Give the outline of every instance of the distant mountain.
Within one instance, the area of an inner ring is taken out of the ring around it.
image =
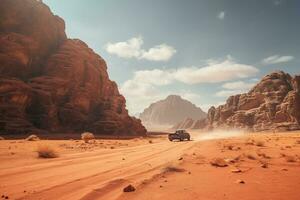
[[[140,118],[143,124],[148,128],[159,126],[171,127],[184,119],[189,118],[197,120],[202,119],[206,117],[206,113],[200,108],[196,106],[189,101],[184,99],[177,95],[169,95],[166,99],[153,103],[140,114]]]

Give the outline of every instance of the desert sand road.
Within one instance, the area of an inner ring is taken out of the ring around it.
[[[154,175],[160,173],[162,169],[173,161],[176,161],[184,151],[193,146],[194,142],[172,142],[164,141],[159,143],[143,145],[118,149],[103,149],[90,152],[82,152],[62,155],[61,157],[51,160],[43,160],[37,163],[32,163],[9,166],[4,163],[0,168],[0,190],[8,195],[10,199],[28,199],[32,200],[37,199],[49,200],[70,199],[74,200],[79,199],[85,200],[92,199],[116,199],[122,193],[122,189],[129,184],[140,184],[143,180],[151,178]]]

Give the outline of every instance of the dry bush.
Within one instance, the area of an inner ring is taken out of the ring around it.
[[[87,143],[91,140],[95,139],[94,134],[89,132],[85,132],[81,134],[82,141],[83,139],[85,143]]]
[[[41,158],[54,158],[58,157],[58,155],[56,151],[51,147],[47,145],[41,145],[43,146],[38,146],[37,150],[35,151],[38,153],[38,157]]]
[[[33,134],[29,136],[24,140],[31,141],[38,141],[41,139],[36,135]]]
[[[163,169],[163,173],[172,172],[183,172],[186,170],[184,169],[173,166],[168,166]]]
[[[0,140],[5,140],[5,138],[1,136],[0,135]]]

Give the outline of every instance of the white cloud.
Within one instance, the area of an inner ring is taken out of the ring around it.
[[[216,94],[216,96],[221,97],[227,97],[241,93],[237,90],[220,90],[222,91],[218,91]]]
[[[264,64],[274,64],[288,62],[294,59],[294,57],[292,56],[286,56],[274,55],[263,59],[262,62]]]
[[[223,20],[225,17],[225,11],[220,11],[222,12],[218,13],[217,18],[221,20]]]
[[[259,70],[253,66],[250,65],[240,64],[236,62],[231,58],[227,58],[224,62],[216,62],[218,61],[208,63],[208,65],[203,67],[187,67],[179,69],[174,73],[175,79],[182,82],[187,84],[208,83],[214,83],[226,81],[234,79],[245,78],[255,75]]]
[[[170,84],[173,80],[172,75],[170,72],[161,70],[159,69],[155,69],[151,70],[146,70],[136,71],[134,74],[134,79],[136,82],[149,83],[147,84],[158,85],[166,85]]]
[[[238,81],[234,82],[229,82],[222,85],[223,88],[231,90],[241,90],[246,91],[253,87],[256,84],[254,83],[247,83],[243,81]]]
[[[255,84],[255,83],[252,78],[251,82],[246,83],[248,82],[240,81],[224,83],[221,87],[225,89],[225,90],[218,91],[216,94],[216,96],[221,97],[228,97],[234,95],[248,92]]]
[[[135,37],[128,40],[124,42],[110,43],[110,42],[105,45],[105,48],[108,53],[117,55],[118,56],[122,58],[129,58],[144,59],[154,61],[167,61],[176,53],[176,49],[173,47],[166,44],[161,44],[153,47],[148,50],[142,49],[142,46],[144,42],[142,37],[138,36],[140,37]]]
[[[166,92],[161,88],[164,86],[170,85],[176,82],[181,82],[187,84],[212,83],[222,82],[237,79],[246,78],[255,75],[258,71],[258,69],[252,66],[238,63],[229,56],[223,61],[210,60],[205,67],[184,67],[177,70],[173,69],[169,69],[165,70],[161,69],[144,70],[136,71],[132,79],[128,80],[123,84],[121,86],[120,90],[127,100],[127,106],[131,114],[134,113],[140,112],[152,103],[159,100],[163,99],[168,95],[173,94],[177,94],[190,101],[202,108],[201,99],[201,95],[190,91],[176,91],[175,93],[171,91]],[[223,84],[223,88],[227,89],[226,92],[219,92],[216,96],[224,96],[229,94],[228,90],[237,92],[250,87],[250,83],[246,83],[239,81],[241,82],[231,82]]]
[[[117,55],[118,56],[124,58],[131,58],[135,57],[136,58],[140,57],[141,53],[141,51],[140,50],[143,43],[143,41],[142,37],[135,37],[137,38],[132,38],[124,42],[110,43],[107,44],[105,48],[108,53]]]
[[[126,100],[126,105],[129,111],[129,113],[133,114],[135,113],[142,112],[144,108],[154,102],[159,100],[163,97],[160,91],[154,86],[148,83],[146,83],[140,82],[135,79],[131,79],[133,80],[128,80],[123,84],[121,85],[120,92],[125,96]]]
[[[146,60],[161,61],[166,61],[170,59],[176,52],[175,48],[172,47],[165,44],[161,44],[149,49],[148,51],[143,52],[141,58],[148,59]]]

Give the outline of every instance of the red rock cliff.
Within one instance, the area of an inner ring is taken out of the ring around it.
[[[42,130],[53,132],[76,131],[90,131],[100,134],[114,134],[143,135],[147,132],[139,120],[129,116],[125,106],[125,98],[119,93],[116,83],[110,80],[107,73],[106,62],[83,42],[79,40],[66,39],[64,20],[53,15],[48,7],[42,3],[34,0],[1,0],[0,7],[0,133],[14,134]]]
[[[291,77],[290,75],[281,71],[278,71],[265,76],[262,80],[247,93],[228,97],[226,104],[220,106],[216,108],[215,107],[211,107],[208,112],[207,122],[211,128],[215,128],[219,127],[226,128],[241,128],[255,131],[272,130],[293,130],[300,129],[300,76]]]

